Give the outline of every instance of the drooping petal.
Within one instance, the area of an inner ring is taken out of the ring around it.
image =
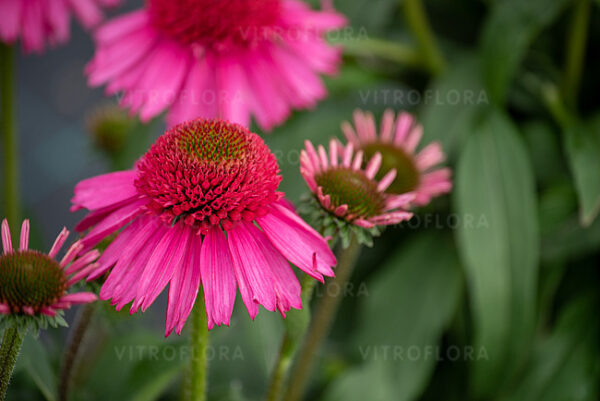
[[[236,295],[236,280],[233,262],[226,236],[219,227],[213,227],[205,237],[200,256],[200,267],[206,307],[207,313],[212,323],[219,326],[222,324],[229,325]]]
[[[322,275],[333,276],[332,266],[336,265],[336,259],[326,241],[310,226],[294,213],[278,204],[274,204],[270,213],[256,220],[272,243],[289,261],[316,279],[323,280]],[[314,264],[313,255],[316,255],[316,265]]]
[[[274,311],[277,306],[277,299],[275,291],[273,287],[273,276],[266,259],[258,243],[253,235],[252,224],[241,221],[233,229],[228,232],[228,242],[233,261],[236,277],[244,303],[251,317],[254,318],[258,312],[258,304],[263,305],[267,310]]]
[[[200,282],[200,270],[199,261],[201,245],[201,237],[195,234],[191,227],[185,225],[184,229],[183,240],[181,246],[184,247],[183,256],[174,267],[174,272],[169,285],[165,337],[169,336],[175,327],[177,327],[177,333],[180,334],[197,298]]]

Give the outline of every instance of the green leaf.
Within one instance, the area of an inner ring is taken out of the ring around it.
[[[564,136],[565,146],[571,169],[575,183],[575,187],[579,197],[580,209],[580,221],[583,226],[588,226],[594,221],[600,209],[600,124],[596,123],[592,124],[587,124],[574,122],[565,129]]]
[[[597,315],[598,295],[583,294],[565,306],[561,312],[554,330],[549,336],[539,341],[522,381],[512,393],[502,401],[559,401],[566,400],[589,401],[597,400],[599,395],[598,382],[600,362],[600,351],[597,340],[600,333]]]
[[[158,399],[181,371],[187,362],[187,349],[180,347],[186,343],[182,341],[166,340],[160,336],[141,331],[137,331],[126,335],[119,335],[104,344],[101,356],[91,369],[87,379],[74,389],[74,400],[113,400],[149,401]]]
[[[413,400],[422,393],[436,364],[435,351],[443,332],[450,322],[455,313],[462,289],[462,283],[458,262],[451,239],[440,233],[426,233],[401,246],[389,259],[377,275],[366,284],[369,292],[357,318],[361,323],[354,346],[354,351],[364,363],[336,381],[328,391],[325,400]],[[409,352],[419,354],[409,358]],[[375,389],[375,394],[367,394]]]
[[[472,390],[478,398],[492,394],[504,380],[508,380],[527,355],[535,323],[536,288],[539,257],[539,239],[534,180],[530,161],[523,142],[511,122],[498,111],[492,111],[482,122],[477,131],[471,134],[457,167],[455,197],[455,208],[463,223],[456,232],[470,290],[470,302],[474,317],[475,348],[484,347],[490,359],[475,360],[472,373]]]
[[[57,379],[55,375],[45,348],[40,342],[40,339],[33,338],[31,335],[26,335],[19,358],[18,363],[29,375],[34,382],[41,393],[47,401],[55,401],[57,398]]]
[[[527,0],[505,0],[495,2],[483,29],[481,44],[481,49],[485,84],[489,90],[492,100],[499,104],[505,103],[510,84],[517,70],[529,47],[539,33],[556,19],[562,10],[571,0]]]

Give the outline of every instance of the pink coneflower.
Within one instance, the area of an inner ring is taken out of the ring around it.
[[[4,252],[0,257],[0,315],[17,315],[34,316],[38,315],[55,316],[59,310],[68,309],[71,305],[92,302],[98,298],[95,294],[88,292],[66,294],[71,286],[86,276],[98,266],[94,262],[100,254],[95,250],[89,251],[80,257],[76,257],[84,246],[80,241],[75,242],[67,251],[60,261],[55,258],[70,233],[65,229],[59,234],[48,254],[29,249],[29,221],[25,219],[22,224],[19,249],[13,249],[10,231],[8,223],[4,218],[1,228],[1,235]]]
[[[110,234],[123,228],[99,260],[100,267],[88,277],[93,280],[113,268],[101,290],[101,299],[110,299],[119,310],[132,301],[131,313],[148,308],[169,283],[166,330],[167,337],[174,329],[180,334],[202,284],[209,326],[229,324],[238,286],[251,318],[257,316],[259,304],[272,311],[277,309],[284,315],[291,308],[301,308],[300,286],[287,260],[311,276],[322,281],[324,276],[332,276],[336,261],[326,241],[291,209],[277,189],[281,179],[276,159],[259,136],[239,125],[219,120],[198,119],[177,125],[166,132],[137,163],[134,170],[111,173],[82,181],[76,186],[72,210],[86,208],[92,212],[76,227],[79,231],[93,227],[83,240],[87,247],[91,247]]]
[[[368,229],[378,226],[395,224],[411,218],[413,214],[404,210],[414,198],[414,194],[390,195],[385,192],[396,176],[396,171],[392,168],[379,182],[375,178],[381,164],[382,157],[378,152],[370,160],[363,170],[362,166],[364,156],[362,151],[355,152],[352,143],[344,147],[337,141],[331,140],[328,154],[323,146],[319,146],[317,151],[310,141],[306,141],[306,149],[301,151],[301,173],[311,190],[316,196],[322,208],[339,218],[360,227]]]
[[[248,127],[252,114],[261,127],[268,130],[287,119],[292,108],[308,108],[327,95],[319,74],[335,74],[340,60],[340,50],[327,44],[321,34],[345,25],[345,18],[334,11],[314,11],[299,0],[177,0],[148,0],[144,8],[108,22],[96,33],[97,51],[87,70],[90,86],[107,84],[107,94],[124,93],[120,104],[138,114],[144,122],[169,108],[168,123],[172,125],[197,117],[222,118]]]
[[[0,39],[4,42],[10,44],[21,38],[23,47],[26,52],[42,52],[47,41],[52,45],[68,41],[70,33],[70,15],[74,14],[85,28],[91,28],[98,24],[102,18],[101,8],[107,6],[115,6],[122,0],[0,0]]]
[[[437,167],[445,158],[441,145],[437,142],[430,143],[417,153],[416,150],[422,137],[423,129],[411,114],[402,111],[396,119],[393,110],[386,110],[383,116],[379,136],[372,113],[356,110],[354,114],[354,127],[348,122],[342,123],[342,130],[348,141],[356,149],[364,152],[365,160],[369,160],[378,152],[381,156],[381,167],[378,177],[386,174],[394,168],[396,172],[396,176],[387,189],[388,193],[400,194],[411,192],[415,194],[414,205],[423,206],[430,202],[432,198],[449,192],[452,187],[450,169]]]

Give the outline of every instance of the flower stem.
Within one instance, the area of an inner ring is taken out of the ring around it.
[[[19,218],[18,160],[18,150],[16,134],[16,123],[14,99],[15,95],[15,79],[14,66],[15,60],[13,47],[0,43],[0,81],[1,123],[2,146],[3,152],[2,156],[3,162],[3,202],[5,207],[4,213],[11,226],[17,226]]]
[[[423,58],[417,49],[402,43],[395,42],[382,39],[376,39],[366,38],[358,40],[342,39],[330,42],[335,45],[339,45],[343,47],[345,54],[355,56],[377,57],[389,61],[412,68],[422,68],[424,64]]]
[[[284,335],[278,358],[272,375],[267,396],[267,401],[278,401],[282,399],[284,387],[288,374],[290,368],[299,345],[306,333],[310,317],[310,306],[316,281],[313,277],[305,275],[302,284],[302,292],[301,297],[303,306],[302,310],[291,310],[286,318],[286,331]]]
[[[421,0],[403,0],[404,12],[409,26],[417,40],[424,60],[432,74],[438,75],[445,69],[445,62],[441,53],[436,43],[432,30],[430,26]]]
[[[24,336],[17,328],[11,327],[5,329],[0,347],[0,400],[4,400],[16,361],[21,348]]]
[[[69,391],[72,379],[73,368],[86,332],[90,325],[96,306],[95,302],[84,306],[79,310],[74,327],[70,334],[66,351],[65,352],[60,374],[59,387],[59,401],[67,401],[69,398]]]
[[[206,359],[209,336],[206,310],[203,291],[200,288],[192,314],[191,348],[190,365],[188,371],[188,375],[185,382],[184,396],[184,400],[189,401],[205,401],[207,388],[207,359]]]
[[[341,300],[343,296],[343,291],[338,290],[345,287],[350,278],[357,260],[360,253],[361,247],[355,236],[353,236],[348,248],[344,249],[340,255],[335,277],[326,283],[325,293],[318,305],[313,316],[309,329],[299,353],[299,358],[290,380],[290,384],[285,397],[285,401],[299,401],[303,395],[314,363],[314,359],[320,347],[322,342],[328,333],[336,315]]]
[[[580,85],[583,67],[590,15],[590,0],[578,0],[573,11],[566,47],[566,55],[567,53],[563,82],[563,94],[565,100],[569,106],[576,109],[577,97]]]

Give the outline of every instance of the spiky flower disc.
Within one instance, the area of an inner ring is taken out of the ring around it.
[[[343,123],[341,128],[347,140],[354,148],[363,152],[365,161],[369,161],[377,154],[381,155],[381,167],[375,179],[381,179],[389,172],[395,169],[396,173],[394,180],[388,185],[387,192],[395,194],[414,193],[415,197],[413,203],[418,206],[422,206],[430,202],[432,198],[450,191],[452,187],[451,178],[451,171],[447,168],[439,168],[445,157],[440,144],[434,141],[417,153],[417,148],[422,137],[423,129],[411,114],[402,111],[396,119],[393,110],[386,110],[382,119],[380,131],[378,135],[373,115],[369,112],[363,112],[357,109],[354,113],[354,126],[347,122]]]
[[[219,226],[228,231],[235,222],[242,220],[249,221],[266,214],[268,205],[281,198],[282,194],[276,191],[281,179],[276,159],[259,136],[239,125],[219,120],[192,120],[168,130],[152,147],[138,164],[139,176],[135,183],[139,192],[148,196],[151,202],[146,206],[168,223],[181,220],[206,234],[211,226]]]
[[[363,159],[363,151],[355,152],[352,144],[345,147],[335,140],[331,140],[328,154],[322,145],[315,149],[311,142],[306,141],[306,148],[301,153],[301,172],[309,187],[319,201],[320,206],[336,219],[366,229],[371,229],[377,226],[396,224],[413,216],[411,212],[404,210],[414,198],[413,194],[389,195],[385,191],[394,179],[396,173],[393,168],[378,182],[375,178],[381,164],[381,156],[378,152],[367,164],[366,168],[362,169]]]
[[[2,223],[1,233],[4,252],[0,257],[0,315],[5,315],[4,319],[8,318],[20,320],[15,323],[19,326],[26,326],[30,324],[37,328],[40,322],[53,324],[52,318],[63,319],[56,313],[64,309],[68,309],[72,304],[92,302],[98,298],[92,293],[81,293],[67,294],[68,289],[97,266],[94,262],[100,254],[95,250],[89,251],[81,257],[77,257],[83,246],[79,241],[73,244],[60,261],[54,259],[64,243],[69,233],[65,228],[57,238],[51,250],[48,254],[28,249],[29,235],[29,221],[25,220],[22,225],[19,250],[13,250],[8,222],[5,218]]]

